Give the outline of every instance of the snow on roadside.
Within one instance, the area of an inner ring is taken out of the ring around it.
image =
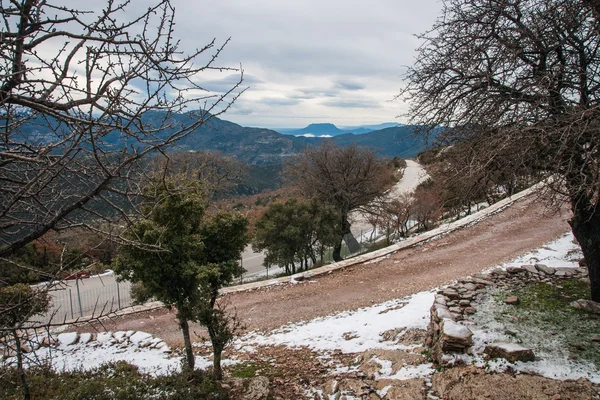
[[[416,328],[425,329],[429,321],[429,311],[434,299],[434,292],[421,292],[404,299],[394,300],[373,306],[352,311],[348,311],[295,324],[290,324],[282,328],[276,329],[266,336],[255,332],[244,336],[236,341],[234,345],[238,348],[248,345],[285,345],[289,347],[305,346],[313,350],[322,351],[340,350],[344,353],[357,353],[373,348],[396,349],[407,349],[411,346],[398,345],[391,342],[383,342],[380,335],[385,331],[398,328]]]
[[[181,371],[182,357],[170,354],[169,348],[162,340],[144,332],[104,332],[98,334],[96,340],[90,340],[92,335],[88,333],[79,335],[73,332],[58,335],[56,346],[39,348],[35,351],[24,355],[26,366],[45,364],[51,365],[54,370],[61,372],[67,372],[79,370],[91,370],[111,362],[124,361],[136,366],[143,372],[156,376]],[[212,361],[202,356],[196,356],[196,366],[202,370],[212,366]],[[13,357],[5,360],[0,360],[0,364],[13,365],[17,360]],[[236,362],[231,360],[223,360],[223,365],[229,365]]]
[[[570,231],[558,239],[545,245],[540,248],[515,259],[503,265],[504,268],[511,266],[518,266],[526,264],[534,264],[538,263],[546,265],[550,267],[558,268],[565,267],[575,268],[579,267],[578,260],[583,257],[580,246],[574,242],[574,236]]]

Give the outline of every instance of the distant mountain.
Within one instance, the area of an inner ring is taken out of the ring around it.
[[[350,133],[355,135],[368,133],[374,131],[392,127],[398,127],[399,123],[385,123],[374,125],[368,125],[352,126],[339,128],[335,125],[330,123],[313,123],[302,129],[293,129],[287,128],[275,129],[278,133],[289,135],[300,136],[317,137],[336,136]]]
[[[354,134],[348,134],[337,136],[333,139],[336,143],[342,146],[347,146],[354,143],[360,146],[365,146],[373,148],[379,155],[390,157],[411,158],[415,156],[426,148],[426,144],[423,139],[412,136],[416,126],[403,125],[373,131],[368,133],[356,135]]]
[[[401,124],[394,122],[389,122],[373,125],[365,125],[355,126],[341,127],[341,129],[349,133],[360,134],[366,133],[387,128],[396,127],[401,126]]]
[[[208,150],[223,152],[249,164],[279,164],[297,154],[307,145],[317,145],[323,140],[332,140],[341,145],[346,146],[354,142],[358,145],[371,147],[380,155],[392,157],[396,156],[405,158],[414,157],[425,148],[423,142],[410,137],[415,127],[409,126],[399,126],[371,131],[367,133],[353,134],[341,130],[332,124],[312,124],[301,130],[297,130],[300,134],[313,133],[316,137],[307,137],[282,134],[269,129],[245,127],[213,116],[209,121],[198,128],[179,141],[171,149],[181,151]],[[52,141],[54,136],[51,129],[39,121],[31,126],[22,126],[22,130],[35,142]],[[108,148],[120,148],[125,145],[135,145],[130,138],[124,137],[118,132],[113,132],[103,138],[103,145]],[[162,112],[152,111],[143,115],[142,120],[145,125],[158,127],[166,115]],[[169,122],[173,127],[191,124],[193,117],[189,112],[170,116]],[[172,133],[175,128],[171,128],[157,134],[162,137],[166,137]],[[317,137],[328,134],[333,137],[329,139]],[[368,129],[365,125],[364,130]]]
[[[305,128],[289,132],[294,136],[313,135],[316,137],[323,136],[335,136],[343,134],[348,132],[338,129],[334,124],[328,123],[315,123],[309,125]]]

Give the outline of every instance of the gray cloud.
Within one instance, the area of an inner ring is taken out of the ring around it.
[[[377,100],[363,99],[359,99],[353,100],[341,98],[342,99],[337,99],[327,100],[321,103],[322,104],[328,107],[343,108],[373,109],[382,108],[381,104]]]
[[[211,92],[222,93],[229,91],[232,88],[239,82],[240,78],[240,74],[232,73],[221,79],[216,79],[196,82],[203,88]],[[251,75],[245,74],[243,76],[243,81],[240,86],[243,88],[250,86],[255,86],[261,83],[261,80]]]
[[[355,81],[349,80],[338,80],[335,84],[336,89],[337,88],[341,88],[341,89],[353,91],[365,89],[367,87],[363,84]]]
[[[268,98],[262,98],[260,102],[267,105],[284,106],[294,105],[299,104],[301,100],[297,98],[272,98],[266,97]]]

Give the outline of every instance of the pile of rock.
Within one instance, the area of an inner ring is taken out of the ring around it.
[[[587,268],[552,268],[540,263],[533,265],[523,265],[519,267],[509,267],[505,270],[499,268],[486,273],[463,279],[454,284],[439,290],[435,296],[435,301],[431,308],[430,319],[425,345],[429,347],[434,362],[443,366],[448,358],[443,356],[448,353],[466,353],[472,344],[472,331],[467,327],[474,323],[469,317],[476,312],[477,303],[481,296],[486,293],[488,287],[497,286],[520,286],[535,282],[543,282],[551,284],[558,280],[578,278],[587,279]],[[493,343],[484,351],[491,357],[501,357],[511,360],[532,361],[534,356],[532,351],[512,343]],[[506,304],[518,304],[519,299],[515,297],[505,299]],[[588,306],[577,303],[581,307]]]
[[[156,349],[169,354],[171,351],[169,347],[162,339],[155,338],[150,334],[143,331],[129,331],[106,332],[96,333],[78,333],[74,332],[64,333],[55,336],[44,334],[30,336],[21,342],[21,348],[24,353],[29,353],[37,350],[43,347],[49,347],[65,349],[78,344],[92,347],[109,346],[118,346],[122,348],[134,347]],[[1,343],[0,361],[16,356],[14,343]]]

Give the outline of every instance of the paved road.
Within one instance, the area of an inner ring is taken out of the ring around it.
[[[406,160],[407,164],[402,179],[395,185],[390,190],[385,198],[392,199],[399,196],[403,193],[412,193],[420,183],[428,178],[426,171],[418,162],[411,160]],[[360,241],[361,233],[365,239],[369,237],[373,227],[362,214],[356,212],[351,214],[350,217],[352,222],[351,231],[354,236]]]
[[[98,276],[76,280],[70,280],[62,282],[57,286],[56,290],[51,290],[52,300],[52,308],[42,322],[48,322],[52,316],[53,322],[58,322],[69,319],[112,311],[132,305],[130,294],[131,283],[127,282],[117,282],[112,272]]]

